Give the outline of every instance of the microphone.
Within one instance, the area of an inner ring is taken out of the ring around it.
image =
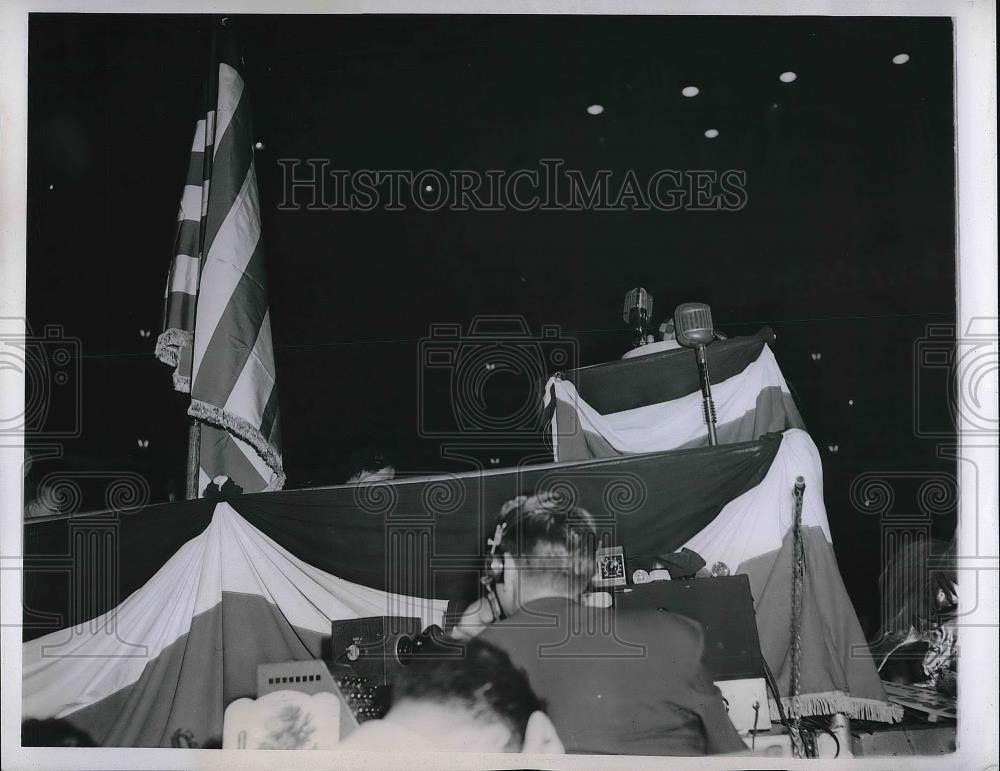
[[[635,347],[645,344],[645,331],[651,317],[653,308],[653,296],[643,288],[637,287],[628,292],[625,297],[623,312],[623,321],[636,330]]]
[[[716,414],[712,396],[706,346],[716,340],[710,307],[703,303],[683,303],[675,309],[674,316],[677,340],[680,345],[695,349],[703,398],[703,412],[708,431],[709,446],[718,445],[716,430]]]
[[[695,348],[709,344],[714,340],[715,335],[710,306],[703,303],[685,303],[676,307],[674,316],[677,340],[684,347]]]

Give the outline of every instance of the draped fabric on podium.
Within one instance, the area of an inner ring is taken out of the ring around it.
[[[190,733],[200,746],[222,736],[223,707],[239,697],[255,697],[257,664],[319,658],[323,639],[329,637],[331,620],[390,614],[421,617],[424,625],[440,624],[448,601],[396,596],[328,574],[297,558],[249,523],[227,503],[219,503],[207,528],[180,548],[148,581],[111,611],[85,623],[25,643],[23,665],[25,717],[66,717],[106,746],[169,746],[175,732]]]
[[[702,555],[710,566],[717,562],[750,578],[762,650],[783,694],[787,694],[791,670],[789,637],[792,560],[793,486],[799,475],[806,481],[802,526],[806,552],[803,617],[800,711],[803,715],[842,713],[861,719],[889,721],[901,719],[900,709],[889,704],[868,651],[862,630],[837,566],[823,498],[821,457],[809,436],[769,344],[774,337],[766,328],[758,334],[715,343],[707,348],[720,446],[753,439],[772,432],[783,432],[782,447],[763,482],[726,506],[707,527],[684,543]],[[696,359],[691,349],[680,349],[567,372],[548,381],[543,402],[550,416],[554,456],[561,461],[614,457],[707,445],[707,436]],[[779,716],[772,703],[772,719]]]
[[[890,722],[902,719],[901,709],[889,704],[837,565],[824,502],[822,467],[818,451],[807,433],[795,428],[784,432],[780,450],[762,483],[727,505],[708,526],[684,543],[703,556],[709,565],[723,561],[732,572],[746,574],[750,579],[762,652],[776,679],[786,708],[790,708],[789,689],[791,669],[791,581],[793,562],[794,485],[797,477],[802,476],[806,485],[802,514],[802,528],[805,550],[803,618],[801,626],[800,709],[802,715],[843,713],[853,718]],[[780,718],[776,705],[772,704],[772,720]]]
[[[550,413],[555,460],[568,461],[708,445],[695,353],[683,348],[571,371],[551,378],[545,388],[545,407]],[[708,347],[709,367],[717,416],[717,436],[722,444],[752,440],[767,433],[805,426],[767,341],[772,337],[767,329],[757,335],[719,342]]]
[[[884,698],[873,666],[848,645],[863,642],[830,551],[816,450],[804,432],[794,430],[732,445],[349,486],[238,496],[226,504],[200,500],[153,506],[107,520],[73,517],[26,524],[26,566],[65,552],[75,569],[66,585],[54,580],[51,570],[25,571],[25,624],[23,687],[25,717],[65,717],[108,746],[168,746],[176,731],[188,732],[199,745],[219,738],[224,707],[235,698],[253,696],[257,664],[318,657],[334,619],[381,615],[419,615],[426,623],[439,622],[447,600],[474,598],[494,519],[504,501],[522,492],[572,490],[604,532],[632,558],[672,552],[686,544],[749,575],[754,589],[763,652],[782,685],[787,688],[790,570],[791,480],[796,473],[806,476],[807,580],[802,693],[815,712],[840,711],[881,721],[899,718]],[[73,586],[89,585],[111,565],[121,565],[108,597],[81,616]],[[79,559],[73,550],[89,543],[110,544],[106,558]],[[66,618],[63,629],[39,629],[38,619]]]

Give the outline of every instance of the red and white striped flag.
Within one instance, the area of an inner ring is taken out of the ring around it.
[[[227,475],[246,492],[280,489],[284,482],[280,445],[280,427],[264,253],[261,241],[260,207],[254,164],[249,101],[233,32],[223,23],[218,26],[208,84],[206,116],[197,122],[185,187],[181,200],[173,261],[169,273],[164,308],[164,331],[157,340],[156,357],[175,367],[174,387],[192,395],[188,414],[202,421],[198,491],[201,495],[214,476]]]

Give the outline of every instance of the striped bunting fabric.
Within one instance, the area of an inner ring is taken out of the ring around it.
[[[200,747],[219,736],[225,707],[235,699],[254,696],[257,664],[329,657],[330,620],[379,615],[419,616],[424,624],[441,623],[449,600],[460,609],[477,597],[491,527],[504,502],[519,493],[572,492],[613,544],[622,545],[630,569],[685,546],[749,578],[762,652],[783,695],[790,693],[789,627],[794,479],[803,475],[806,487],[802,517],[807,566],[803,602],[801,692],[797,703],[805,716],[843,712],[852,718],[892,722],[902,713],[887,701],[834,556],[823,498],[820,456],[806,432],[791,429],[756,442],[360,485],[239,496],[231,502],[185,501],[148,507],[110,523],[69,518],[26,525],[26,559],[87,547],[87,559],[73,557],[73,580],[53,583],[49,573],[29,570],[25,576],[25,619],[62,619],[57,627],[28,627],[23,650],[23,714],[35,718],[62,716],[106,746],[169,746],[176,732],[189,732]],[[93,584],[93,570],[120,563],[114,584],[83,610],[72,587]],[[91,552],[95,527],[112,529],[114,536],[97,539],[114,553],[135,555],[135,559],[105,562]]]
[[[579,370],[550,378],[544,390],[544,408],[550,412],[554,459],[561,462],[703,446],[708,442],[694,353],[686,348]],[[718,343],[710,347],[710,371],[717,418],[717,433],[721,444],[751,441],[768,433],[803,427],[803,422],[775,358],[766,342],[767,334]]]
[[[261,241],[260,206],[254,164],[249,101],[232,29],[219,24],[217,49],[208,81],[206,117],[197,121],[184,191],[181,199],[173,257],[166,289],[163,332],[158,339],[155,353],[160,360],[174,367],[174,388],[191,394],[190,415],[203,422],[200,450],[200,492],[215,476],[227,475],[247,492],[281,489],[284,482],[280,445],[280,426],[264,252]]]
[[[176,732],[188,733],[200,746],[222,735],[223,708],[235,699],[255,696],[258,663],[319,659],[334,620],[396,614],[421,618],[422,627],[442,624],[447,601],[400,596],[344,580],[307,564],[244,520],[228,503],[219,503],[206,530],[188,541],[140,588],[112,610],[92,620],[30,641],[23,646],[24,717],[66,717],[104,746],[169,747]]]
[[[821,461],[771,349],[773,334],[765,328],[759,334],[715,343],[708,350],[720,445],[716,451],[769,435],[782,435],[781,449],[762,483],[736,498],[683,545],[699,553],[709,564],[722,563],[730,570],[750,577],[762,649],[783,694],[790,681],[788,592],[792,567],[792,487],[800,475],[807,484],[802,526],[809,570],[804,591],[808,599],[801,633],[809,672],[797,707],[806,715],[842,712],[854,718],[892,722],[901,719],[901,712],[888,704],[871,662],[852,653],[865,647],[864,636],[837,567],[823,496]],[[547,381],[543,401],[550,418],[554,459],[559,462],[583,461],[703,447],[708,444],[697,365],[692,350],[676,349],[561,373]],[[669,493],[676,506],[679,487]],[[777,707],[772,703],[772,718],[778,719]]]

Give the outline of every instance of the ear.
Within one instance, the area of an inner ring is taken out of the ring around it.
[[[525,729],[525,734],[521,752],[527,754],[565,754],[565,749],[549,717],[543,711],[535,711],[530,716]]]

